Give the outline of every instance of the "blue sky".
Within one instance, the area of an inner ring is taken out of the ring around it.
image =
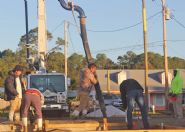
[[[116,62],[117,56],[125,54],[126,51],[131,50],[138,54],[143,52],[143,35],[142,24],[138,24],[138,25],[128,29],[123,28],[129,27],[141,22],[142,18],[142,0],[73,0],[75,4],[81,6],[84,10],[87,17],[87,29],[89,43],[91,50],[93,56],[95,57],[97,53],[104,53],[110,58]],[[25,33],[24,0],[13,0],[9,1],[5,0],[1,0],[0,9],[0,43],[0,51],[2,51],[9,48],[15,51],[19,42],[20,37]],[[66,20],[70,22],[69,29],[70,38],[69,41],[69,54],[76,52],[80,54],[84,54],[81,40],[77,31],[77,28],[72,24],[76,23],[74,21],[73,16],[71,12],[63,9],[59,4],[58,0],[46,0],[47,26],[48,30],[52,33],[54,37],[52,41],[48,42],[48,47],[51,48],[55,46],[55,42],[57,37],[63,37],[63,21]],[[171,10],[172,13],[176,20],[176,22],[174,19],[167,21],[167,36],[167,40],[168,55],[180,57],[185,59],[185,27],[183,27],[185,24],[185,10],[184,6],[185,4],[185,0],[166,0],[167,5]],[[153,16],[147,22],[148,40],[149,46],[147,50],[163,54],[163,49],[161,41],[163,40],[162,33],[162,16],[160,12],[161,10],[161,0],[146,0],[147,13],[147,17]],[[29,16],[29,29],[37,27],[37,0],[28,0]],[[125,29],[117,32],[93,32],[90,30],[99,31],[106,31],[118,29],[122,28]],[[79,21],[77,12],[75,15],[78,24]],[[182,23],[183,25],[178,24],[177,21]],[[152,15],[156,14],[155,16]]]

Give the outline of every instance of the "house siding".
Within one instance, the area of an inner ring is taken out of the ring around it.
[[[155,97],[161,95],[163,99],[163,105],[157,105],[155,106],[155,110],[164,110],[166,109],[165,104],[166,104],[165,95],[165,87],[163,83],[161,81],[162,74],[164,74],[164,70],[149,70],[148,75],[148,82],[149,100],[149,106],[152,106],[155,102]],[[144,74],[144,70],[136,70],[138,69],[132,70],[125,70],[119,69],[121,70],[109,70],[110,72],[110,92],[118,94],[120,94],[119,91],[119,84],[120,82],[118,74],[125,74],[123,78],[125,79],[130,78],[132,78],[138,81],[143,87],[144,88],[145,81]],[[107,70],[97,70],[98,78],[99,78],[100,86],[103,92],[107,92],[107,78],[108,80]],[[180,70],[181,75],[184,79],[185,80],[185,73],[183,69]],[[185,89],[184,92],[184,103],[183,107],[185,110]],[[174,70],[169,70],[170,77],[173,71]],[[184,82],[184,89],[185,87],[185,81]]]

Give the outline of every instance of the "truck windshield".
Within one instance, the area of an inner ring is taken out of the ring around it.
[[[62,75],[33,75],[31,76],[30,77],[30,88],[35,88],[42,92],[47,91],[45,90],[50,90],[52,92],[64,92],[65,90],[65,77]]]

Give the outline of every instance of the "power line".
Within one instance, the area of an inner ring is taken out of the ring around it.
[[[77,22],[74,11],[74,1],[72,1],[72,14],[75,24],[77,31],[79,35],[81,34],[80,31],[79,27],[77,23]]]
[[[54,28],[51,32],[52,33],[54,33],[60,26],[64,24],[64,20]]]
[[[172,15],[171,18],[178,24],[182,27],[185,28],[185,25],[184,25],[179,21],[176,19],[174,15]]]
[[[99,31],[88,29],[88,31],[93,32],[116,32],[126,30],[137,26],[143,23],[142,22],[142,21],[139,22],[130,26],[125,27],[111,30],[99,30]],[[158,12],[151,16],[146,19],[149,20],[150,20],[161,13],[161,11]]]
[[[184,42],[185,40],[167,40],[165,41],[172,42]]]
[[[137,45],[139,46],[134,47],[136,46],[121,48],[123,49],[111,50],[105,50],[96,52],[92,52],[92,54],[103,53],[104,53],[107,52],[105,53],[110,52],[121,51],[127,49],[131,48],[130,49],[131,51],[135,50],[139,51],[137,50],[143,50],[143,46],[141,45],[142,46]],[[148,46],[151,48],[157,47],[161,47],[164,45],[161,44],[156,45]]]
[[[121,50],[129,48],[134,48],[132,47],[136,48],[140,47],[139,48],[144,46],[142,43],[140,44],[138,44],[127,46],[115,48],[110,49],[102,50],[93,51],[93,53],[108,52],[118,51]],[[148,45],[149,47],[156,46],[163,46],[160,44],[163,44],[163,41],[155,41],[153,42],[149,42]],[[167,40],[165,41],[172,42],[185,42],[185,40]],[[157,44],[159,45],[156,45]]]
[[[172,45],[168,45],[170,49],[174,51],[174,52],[180,56],[185,56],[182,54],[174,48],[172,47],[170,46]]]
[[[142,22],[142,21],[139,22],[130,26],[125,27],[116,29],[108,30],[97,30],[87,29],[87,31],[92,32],[100,32],[98,33],[107,32],[117,32],[129,29],[137,26],[143,23]],[[150,20],[161,13],[161,11],[158,12],[151,16],[147,18],[147,21]],[[70,24],[76,27],[77,25],[70,22],[69,21]],[[78,27],[79,29],[79,26]]]
[[[116,32],[126,30],[130,28],[132,28],[141,24],[142,24],[142,21],[139,22],[133,25],[126,27],[117,29],[100,31],[101,30],[98,31],[87,29],[87,31],[94,32]],[[76,27],[78,32],[78,34],[80,34],[79,31],[79,26],[78,26],[73,12],[73,16],[75,23],[75,24],[72,23],[68,21],[69,24]],[[51,32],[52,33],[54,33],[62,24],[63,26],[64,21],[61,22],[61,23],[54,28]],[[162,12],[160,11],[151,16],[146,19],[149,20],[150,20]],[[69,33],[71,43],[73,44],[73,42],[71,40],[72,40],[70,34],[71,33]]]
[[[73,51],[76,52],[74,44],[72,40],[71,34],[69,30],[68,31],[69,39],[71,44],[72,44]]]
[[[110,49],[102,50],[95,51],[92,53],[96,53],[107,52],[112,52],[121,50],[125,49],[134,48],[139,48],[145,46],[142,44],[136,44],[138,45],[134,45],[122,47]],[[148,45],[151,46],[156,46],[154,44],[152,45]],[[162,45],[162,42],[161,43]]]
[[[124,49],[130,49],[135,50],[139,48],[143,49],[141,48],[143,48],[143,43],[139,43],[141,44],[129,45],[131,46],[126,46],[115,48],[108,49],[102,50],[100,50],[92,51],[92,54],[103,53],[107,52],[111,52],[120,51]],[[154,42],[149,42],[148,45],[149,48],[163,46],[163,41],[152,41]],[[185,42],[185,40],[165,40],[168,42]],[[77,52],[80,53],[80,51],[75,51],[77,54]]]

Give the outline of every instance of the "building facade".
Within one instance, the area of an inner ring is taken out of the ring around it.
[[[148,82],[149,102],[148,106],[150,106],[150,108],[154,108],[157,110],[165,110],[166,108],[166,102],[167,104],[165,93],[167,89],[168,92],[171,84],[171,80],[173,79],[173,70],[169,70],[168,77],[169,88],[166,88],[165,85],[165,75],[164,70],[149,70],[148,75]],[[110,93],[120,94],[119,91],[119,86],[122,81],[129,78],[132,78],[136,80],[145,88],[145,83],[144,70],[97,70],[98,77],[102,91],[105,92],[112,92]],[[185,80],[185,74],[185,70],[181,69],[183,70],[180,70],[181,77]],[[185,90],[184,88],[183,93],[183,100],[182,100],[184,108],[185,110]],[[184,80],[184,84],[183,85],[185,89],[185,83],[185,82]]]

